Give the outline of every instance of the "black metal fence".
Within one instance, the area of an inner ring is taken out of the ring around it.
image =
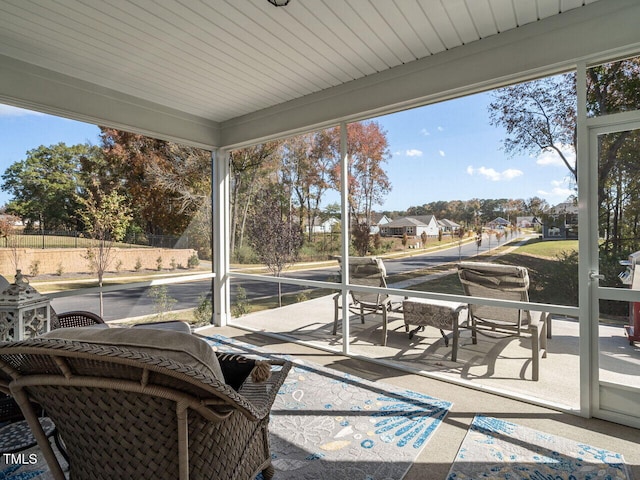
[[[91,239],[86,233],[75,231],[39,231],[35,232],[24,232],[17,234],[13,234],[0,238],[0,246],[6,248],[39,248],[43,249],[54,248],[80,248],[89,247],[93,244]],[[178,236],[135,233],[117,243],[117,247],[128,248],[133,248],[145,246],[160,248],[190,248],[197,249],[195,242],[187,235]]]

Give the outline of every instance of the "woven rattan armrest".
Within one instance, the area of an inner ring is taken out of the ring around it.
[[[240,389],[238,393],[245,399],[250,402],[259,418],[263,418],[267,416],[280,387],[286,378],[291,368],[291,362],[277,359],[267,360],[271,367],[271,375],[269,379],[263,382],[256,383],[252,379],[250,375]]]

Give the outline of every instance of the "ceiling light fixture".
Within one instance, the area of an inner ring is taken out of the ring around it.
[[[282,7],[288,5],[288,4],[290,0],[268,0],[268,2],[277,7]]]

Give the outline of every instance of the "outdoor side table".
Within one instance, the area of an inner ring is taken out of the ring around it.
[[[444,330],[451,330],[454,332],[453,341],[452,361],[456,361],[458,337],[458,322],[460,312],[468,306],[464,303],[448,301],[424,299],[403,300],[403,307],[405,327],[409,333],[410,340],[416,332],[424,330],[424,326],[432,326],[438,328],[444,340],[446,346],[448,346],[449,342]],[[409,331],[410,325],[418,325],[415,329]]]

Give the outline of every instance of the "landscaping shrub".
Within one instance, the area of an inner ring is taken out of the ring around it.
[[[246,245],[241,246],[243,247],[237,247],[233,253],[233,258],[236,263],[243,264],[252,264],[259,263],[258,257],[251,247]]]
[[[247,298],[246,290],[242,287],[238,286],[237,290],[235,303],[231,307],[232,317],[239,317],[248,313],[251,311]]]
[[[207,294],[202,293],[198,300],[198,304],[193,313],[195,320],[196,325],[207,325],[212,323],[212,304],[210,299]]]
[[[194,255],[190,256],[187,262],[187,268],[192,269],[197,267],[200,263],[199,259],[197,254],[192,254]]]

